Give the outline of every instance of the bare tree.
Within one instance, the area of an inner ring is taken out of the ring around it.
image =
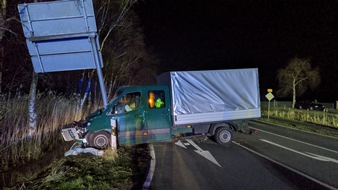
[[[157,69],[155,69],[157,61],[145,48],[143,31],[139,26],[139,21],[137,16],[131,8],[136,2],[135,0],[124,0],[120,1],[114,0],[100,0],[95,1],[96,7],[96,15],[99,33],[101,41],[101,49],[104,60],[104,76],[108,89],[108,97],[111,96],[114,91],[118,86],[123,85],[140,84],[145,83],[154,78]]]
[[[99,31],[98,29],[98,34],[103,37],[101,44],[101,50],[104,48],[106,40],[110,37],[111,33],[118,27],[119,27],[125,18],[133,4],[137,1],[135,0],[122,0],[118,1],[114,0],[99,0],[95,3],[100,5],[99,9],[96,12],[98,19],[98,25]],[[117,7],[117,10],[114,8]]]
[[[312,68],[310,63],[310,59],[292,58],[288,63],[286,67],[278,70],[278,74],[277,76],[279,81],[279,85],[280,89],[278,90],[277,94],[281,96],[281,97],[285,97],[292,94],[292,108],[294,108],[296,100],[296,97],[302,95],[309,88],[315,89],[320,83],[320,77],[319,68]]]
[[[94,6],[99,38],[101,39],[101,47],[100,45],[101,52],[106,52],[107,57],[111,57],[113,49],[115,49],[108,45],[106,49],[105,47],[106,41],[110,41],[114,37],[114,33],[119,30],[121,24],[125,18],[126,15],[130,9],[134,2],[133,0],[94,0]],[[85,102],[88,100],[89,105],[90,104],[89,100],[90,90],[91,81],[94,76],[94,71],[96,70],[92,70],[88,72],[88,76],[84,74],[88,71],[82,71],[82,76],[78,83],[78,90],[77,94],[78,102],[78,111],[82,111]],[[86,90],[84,93],[81,89],[85,86]],[[106,63],[104,63],[104,69],[108,68],[107,67]],[[105,55],[103,55],[105,61],[107,59]],[[107,93],[110,93],[109,89]]]
[[[121,85],[134,85],[147,84],[152,83],[149,81],[155,82],[156,68],[158,62],[146,49],[144,41],[144,37],[142,29],[139,26],[139,22],[137,17],[133,11],[130,11],[115,32],[111,34],[111,38],[106,40],[107,47],[110,49],[104,49],[103,52],[107,59],[106,59],[104,71],[105,71],[105,78],[108,84],[108,95],[111,95],[115,88]]]
[[[0,50],[0,60],[1,58],[0,63],[0,94],[2,91],[2,78],[3,62],[3,51],[2,40],[4,35],[4,31],[6,30],[0,30],[0,41],[1,45]],[[1,8],[0,21],[0,27],[3,28],[4,28],[3,26],[5,22],[6,12],[7,1],[6,0],[2,0],[0,3]]]
[[[2,91],[2,87],[3,79],[2,81],[3,75],[3,61],[4,51],[4,47],[2,42],[6,31],[11,33],[14,34],[15,34],[7,25],[7,23],[13,20],[17,20],[14,16],[9,18],[6,17],[7,7],[7,0],[0,0],[0,94]]]

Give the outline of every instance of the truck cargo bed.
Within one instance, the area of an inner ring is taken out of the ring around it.
[[[158,83],[161,85],[169,85],[172,102],[172,117],[174,126],[181,125],[199,123],[203,123],[234,120],[257,118],[261,117],[260,104],[258,70],[259,69],[255,68],[251,69],[213,70],[205,71],[191,71],[169,72],[163,74],[158,77]]]

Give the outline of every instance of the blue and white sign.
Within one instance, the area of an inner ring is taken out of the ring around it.
[[[60,1],[20,4],[18,6],[21,21],[29,53],[31,57],[35,73],[64,71],[102,68],[103,66],[102,56],[100,51],[96,25],[92,0],[73,0],[69,1]]]
[[[92,0],[63,0],[61,1],[43,2],[18,4],[18,9],[28,49],[34,69],[36,73],[92,69],[96,69],[98,74],[104,105],[106,108],[107,102],[106,93],[101,69],[103,64],[98,37],[93,5]]]

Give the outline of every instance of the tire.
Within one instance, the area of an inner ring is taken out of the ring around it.
[[[100,149],[107,149],[110,144],[111,139],[111,135],[108,132],[104,131],[98,131],[100,132],[96,132],[89,135],[88,140],[89,145],[92,147]]]
[[[232,143],[232,139],[233,137],[232,132],[231,130],[224,127],[221,127],[217,129],[214,136],[215,140],[218,144],[225,145],[230,145]]]

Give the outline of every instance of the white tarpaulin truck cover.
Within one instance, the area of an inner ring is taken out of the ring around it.
[[[258,68],[253,68],[251,69],[212,70],[202,71],[191,71],[169,72],[161,74],[158,78],[158,83],[161,85],[169,85],[171,92],[172,108],[173,120],[175,125],[194,123],[210,122],[231,120],[257,118],[261,116],[260,107]]]

